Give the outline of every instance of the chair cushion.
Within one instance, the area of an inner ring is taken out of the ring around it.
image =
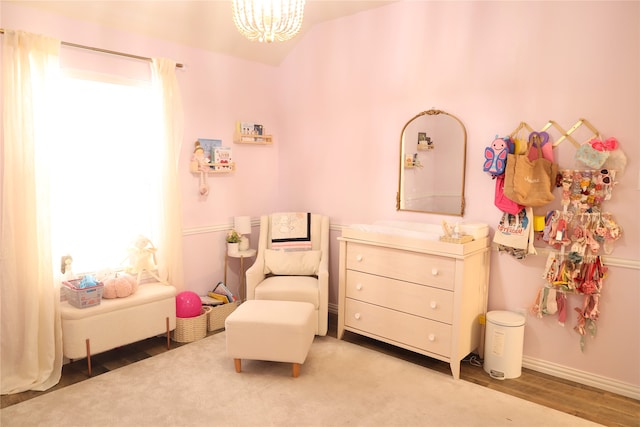
[[[286,251],[266,249],[264,256],[264,274],[289,275],[299,275],[304,276],[317,275],[321,256],[321,250],[291,251]]]
[[[308,302],[314,305],[316,311],[319,307],[319,298],[318,279],[314,277],[304,276],[272,276],[267,278],[255,288],[255,299],[262,300],[268,300]]]

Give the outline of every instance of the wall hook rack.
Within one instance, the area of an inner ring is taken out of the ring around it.
[[[581,143],[576,140],[572,135],[575,132],[582,126],[586,127],[591,133],[591,134],[587,140],[590,140],[594,138],[600,138],[600,133],[589,121],[581,117],[569,130],[565,130],[555,121],[549,120],[540,131],[546,131],[553,127],[561,136],[554,141],[553,146],[556,147],[566,139],[572,143],[576,149],[580,147]],[[530,132],[536,131],[527,123],[523,121],[518,126],[509,136],[513,139],[521,130],[525,129]]]

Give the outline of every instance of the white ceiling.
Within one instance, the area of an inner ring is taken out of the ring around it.
[[[286,42],[276,42],[269,44],[249,41],[239,34],[233,22],[231,0],[105,0],[43,1],[17,0],[20,5],[37,8],[76,19],[96,23],[104,26],[217,52],[271,65],[279,65],[303,35],[316,24],[384,5],[393,2],[380,0],[367,1],[363,0],[307,0],[304,12],[304,18],[301,31],[295,38]]]

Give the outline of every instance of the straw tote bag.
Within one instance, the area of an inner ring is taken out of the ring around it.
[[[528,147],[524,154],[519,155],[515,154],[509,154],[508,156],[505,174],[504,195],[513,201],[521,205],[532,207],[543,206],[553,201],[555,197],[552,191],[555,185],[555,179],[558,169],[557,164],[543,157],[542,150],[542,140],[539,132],[533,132],[530,134]],[[538,151],[537,159],[529,160],[529,151],[535,147]]]

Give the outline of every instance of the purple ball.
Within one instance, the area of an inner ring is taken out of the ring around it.
[[[195,292],[189,291],[184,291],[176,294],[176,316],[180,318],[189,318],[199,316],[201,313],[202,307],[202,303],[200,297]]]

